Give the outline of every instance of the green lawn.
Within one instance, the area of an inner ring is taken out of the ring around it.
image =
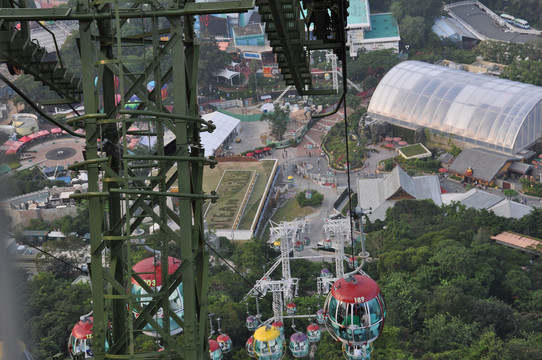
[[[413,145],[402,147],[399,150],[408,158],[412,157],[413,156],[425,154],[427,153],[427,150],[420,144],[413,144]]]
[[[252,178],[255,172],[253,171],[242,171],[228,170],[223,173],[222,179],[217,189],[217,193],[220,197],[216,203],[210,205],[210,207],[205,217],[217,228],[222,229],[227,229],[232,227],[239,209],[244,200]]]
[[[237,228],[241,230],[249,230],[265,192],[265,188],[275,166],[276,160],[263,160],[256,162],[219,162],[214,169],[205,169],[203,188],[207,194],[216,189],[223,173],[229,171],[245,171],[256,172],[258,176],[251,193],[240,221]],[[227,226],[228,221],[223,217],[228,217],[233,211],[236,205],[229,195],[218,190],[219,199],[209,210],[205,218],[211,226],[217,229],[231,228]],[[223,211],[218,212],[213,220],[210,218],[212,207],[224,207]]]
[[[286,202],[283,206],[278,209],[271,219],[271,220],[275,222],[286,221],[292,221],[297,218],[306,216],[314,212],[315,208],[307,206],[308,207],[300,207],[294,197]]]
[[[273,161],[262,161],[258,163],[264,166],[258,173],[258,178],[255,184],[240,222],[238,228],[242,230],[248,230],[252,224],[255,215],[261,200],[265,192],[265,188],[273,169],[275,162]]]

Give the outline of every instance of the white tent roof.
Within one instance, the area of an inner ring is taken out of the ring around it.
[[[235,76],[237,76],[241,73],[233,71],[226,69],[222,69],[224,70],[220,70],[217,74],[216,72],[215,76],[220,77],[226,78],[226,79],[230,80]]]
[[[222,113],[217,111],[203,115],[202,118],[208,121],[212,121],[216,125],[216,129],[212,133],[206,132],[200,133],[201,139],[205,149],[205,156],[211,156],[216,149],[226,140],[233,130],[239,127],[240,120]]]

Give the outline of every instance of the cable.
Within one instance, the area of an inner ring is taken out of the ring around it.
[[[347,83],[347,64],[346,43],[340,49],[343,62],[342,66],[343,82],[343,105],[344,111],[345,133],[346,156],[347,170],[347,184],[349,204],[350,232],[352,251],[352,259],[354,256],[354,238],[353,234],[354,224],[354,214],[352,208],[352,193],[351,186],[350,167],[351,167],[349,155],[348,122],[347,113],[346,96],[348,88]],[[342,0],[339,12],[340,23],[346,28],[346,18],[344,13],[346,12],[345,1]]]
[[[255,284],[251,284],[249,280],[247,279],[239,272],[233,267],[213,248],[212,248],[208,242],[204,241],[204,242],[209,248],[211,250],[229,267],[237,274],[250,286],[255,289],[260,297],[265,296],[259,290],[255,288]]]
[[[41,249],[23,240],[22,243],[35,249],[54,259],[63,263],[79,271],[84,274],[85,272],[83,269],[69,263],[59,258],[58,258],[44,250]]]

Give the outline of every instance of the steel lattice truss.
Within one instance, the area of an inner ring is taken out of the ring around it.
[[[53,103],[76,105],[83,99],[85,114],[68,121],[73,128],[85,130],[85,161],[71,167],[76,170],[85,168],[88,173],[88,192],[76,196],[88,200],[90,213],[91,273],[93,300],[93,347],[95,359],[122,359],[163,357],[191,359],[202,359],[207,356],[207,257],[204,251],[202,207],[204,201],[217,199],[214,194],[204,194],[202,190],[203,168],[216,162],[205,157],[199,133],[213,130],[216,126],[199,118],[197,106],[197,79],[198,51],[193,28],[193,15],[241,12],[255,7],[253,0],[200,3],[180,0],[160,1],[79,0],[74,8],[33,9],[25,7],[25,0],[0,0],[0,63],[7,63],[11,72],[24,71],[60,95]],[[312,49],[331,49],[341,55],[344,51],[344,31],[346,24],[346,1],[302,2],[291,0],[261,2],[268,23],[267,30],[269,36],[285,77],[301,93],[306,93],[311,83],[308,71],[308,52]],[[80,25],[78,42],[82,69],[67,69],[57,53],[49,53],[30,39],[29,21],[77,21]],[[175,251],[183,264],[168,277],[167,261],[162,261],[162,289],[158,291],[149,287],[132,269],[132,248],[138,245],[132,241],[142,237],[133,234],[144,219],[152,221],[159,229],[145,238],[145,242],[161,252],[164,260]],[[134,342],[148,323],[160,337],[167,351],[136,353]],[[127,138],[133,135],[156,139],[155,148],[147,153],[132,153],[127,150]],[[180,319],[169,308],[169,297],[182,280],[183,286],[184,318]],[[169,321],[180,323],[184,330],[182,343],[168,333]],[[149,293],[145,301],[131,292],[131,278]],[[161,101],[160,90],[167,83],[173,110],[168,110]],[[292,283],[278,286],[287,299],[294,295],[297,283],[292,279]],[[179,199],[179,211],[175,212],[166,206],[167,197]],[[159,310],[164,312],[163,329],[154,318]],[[282,261],[284,275],[290,278],[289,261]],[[171,132],[175,140],[166,145],[164,138],[165,132]],[[305,30],[310,26],[314,27],[315,39],[309,39]],[[173,231],[169,223],[175,223],[181,230]],[[301,7],[307,11],[306,19],[302,20]],[[146,88],[150,81],[154,81],[154,90]],[[139,100],[135,105],[131,98],[135,95]],[[20,21],[21,29],[15,30]]]

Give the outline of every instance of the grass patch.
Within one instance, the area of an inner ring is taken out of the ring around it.
[[[398,150],[406,157],[409,158],[411,157],[425,154],[431,155],[430,153],[428,154],[428,150],[424,148],[421,144],[414,144],[408,146],[402,147]]]
[[[251,194],[246,205],[245,210],[238,225],[238,230],[248,230],[252,224],[261,200],[264,195],[265,189],[273,170],[275,164],[275,160],[263,160],[258,162],[219,162],[214,169],[205,169],[203,184],[203,189],[207,194],[216,189],[221,177],[224,172],[229,170],[238,171],[256,171],[258,177]],[[221,196],[214,206],[225,203],[228,199],[219,192],[218,195]],[[210,220],[208,212],[206,218],[210,226],[216,229],[223,229],[217,225]],[[210,206],[210,202],[205,205]]]
[[[265,191],[266,186],[273,169],[274,162],[270,161],[262,161],[258,163],[262,165],[261,170],[257,171],[259,176],[255,184],[251,195],[249,199],[243,215],[239,223],[238,229],[243,230],[248,230],[252,224],[254,219],[253,217],[256,213]]]
[[[285,204],[276,211],[271,220],[278,223],[281,221],[292,221],[297,218],[306,216],[314,212],[315,208],[311,207],[300,207],[297,202],[295,198],[293,198],[288,200]]]
[[[211,205],[207,214],[206,217],[216,228],[223,229],[227,229],[232,227],[239,209],[244,200],[252,178],[255,172],[250,171],[238,171],[230,170],[223,173],[223,177],[217,189],[217,194],[221,197],[216,203]]]

